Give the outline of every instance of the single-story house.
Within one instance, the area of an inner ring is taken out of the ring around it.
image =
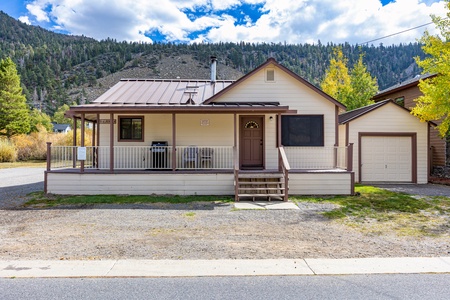
[[[53,132],[58,133],[67,133],[71,131],[71,125],[69,124],[64,124],[52,123],[53,125]]]
[[[385,182],[417,183],[424,184],[428,182],[429,168],[428,152],[429,146],[429,123],[422,122],[416,117],[410,114],[409,110],[395,103],[391,100],[384,100],[371,105],[344,113],[339,116],[339,132],[340,144],[353,144],[354,153],[353,158],[353,167],[356,182],[376,183]]]
[[[262,198],[287,200],[288,195],[313,194],[341,194],[348,195],[354,193],[354,180],[352,148],[349,144],[339,144],[338,126],[339,111],[345,110],[345,106],[271,58],[251,72],[236,81],[216,80],[216,61],[213,57],[211,65],[211,80],[195,80],[123,79],[92,103],[71,107],[66,116],[81,121],[81,144],[68,147],[59,147],[48,144],[48,163],[45,175],[45,189],[47,193],[66,194],[129,194],[234,195],[236,200]],[[92,146],[85,148],[84,133],[86,121],[94,124]]]
[[[376,103],[387,99],[391,99],[399,105],[411,110],[416,104],[415,100],[419,97],[423,95],[418,86],[420,80],[426,80],[435,77],[437,74],[426,74],[422,75],[419,75],[378,92],[373,98]],[[433,166],[444,166],[450,163],[450,154],[448,149],[450,145],[447,145],[446,140],[440,137],[438,130],[430,127],[430,146],[431,164],[430,173]],[[435,120],[433,123],[440,124],[440,120]]]

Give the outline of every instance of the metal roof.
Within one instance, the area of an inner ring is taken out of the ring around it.
[[[383,90],[378,92],[373,98],[374,99],[379,99],[394,92],[408,88],[412,86],[416,86],[419,82],[421,80],[436,76],[436,74],[428,74],[418,75],[412,78],[406,80],[402,82],[387,88]]]
[[[209,80],[187,80],[177,79],[173,80],[151,79],[123,79],[91,103],[95,105],[118,105],[129,106],[152,105],[201,105],[207,99],[211,97],[230,85],[235,81],[231,80],[219,80],[212,82]]]

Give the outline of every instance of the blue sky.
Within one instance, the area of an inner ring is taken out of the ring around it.
[[[99,40],[111,37],[119,41],[170,42],[182,43],[199,42],[227,42],[282,43],[286,42],[292,44],[326,42],[359,44],[386,36],[431,22],[430,14],[445,15],[444,1],[434,0],[360,0],[218,0],[35,0],[0,0],[0,10],[25,23],[39,26],[60,33],[89,36]],[[434,25],[429,25],[384,39],[373,42],[375,45],[413,42],[422,35],[425,29],[434,34]]]

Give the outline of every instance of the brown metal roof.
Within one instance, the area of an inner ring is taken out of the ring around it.
[[[137,106],[142,105],[182,105],[186,104],[195,105],[200,105],[207,99],[211,97],[233,83],[235,81],[229,80],[216,81],[212,83],[208,80],[172,80],[150,79],[123,79],[98,98],[91,103],[97,105],[102,105],[106,104],[111,105]]]

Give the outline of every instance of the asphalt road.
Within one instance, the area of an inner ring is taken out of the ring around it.
[[[32,192],[39,191],[43,191],[44,187],[44,168],[13,168],[9,169],[0,169],[0,209],[6,209],[15,207],[23,202],[26,195]]]
[[[14,299],[86,299],[209,299],[221,299],[225,300],[246,299],[393,299],[431,299],[435,300],[447,299],[450,294],[450,274],[422,274],[394,275],[310,276],[236,277],[205,277],[183,278],[117,278],[49,279],[38,278],[24,279],[0,279],[0,298],[5,300]]]

